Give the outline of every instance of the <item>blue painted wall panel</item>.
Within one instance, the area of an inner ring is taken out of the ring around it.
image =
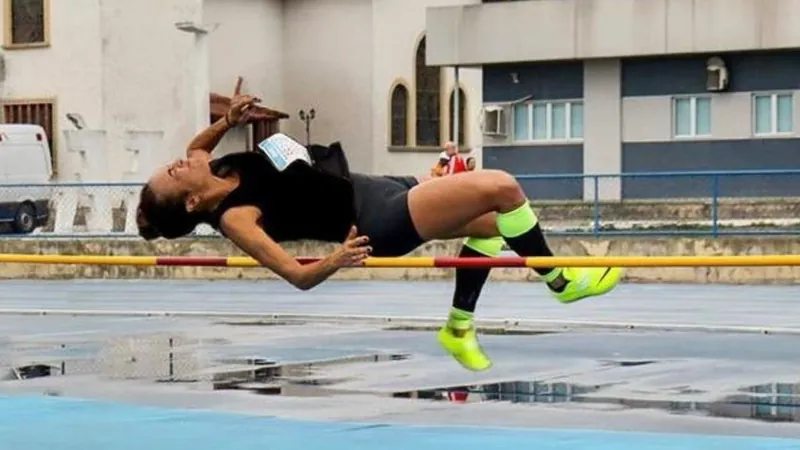
[[[622,144],[622,172],[696,171],[703,170],[747,170],[800,169],[800,139],[755,139],[751,140]],[[652,178],[624,179],[622,183],[622,196],[629,199],[655,198],[710,197],[712,180],[708,177],[691,177],[687,178]],[[720,179],[720,195],[727,197],[779,197],[800,195],[800,176],[739,176]]]
[[[635,58],[622,60],[622,96],[647,96],[701,93],[706,92],[706,60],[711,56],[721,56],[730,70],[730,92],[744,92],[766,90],[781,90],[800,89],[800,51],[734,53],[715,55],[693,55],[665,58]]]
[[[483,67],[483,101],[488,103],[512,101],[531,95],[538,100],[571,99],[578,99],[583,97],[583,62],[558,62],[552,63],[487,65]],[[513,83],[511,73],[517,73],[519,83]]]
[[[542,174],[583,174],[583,145],[572,145],[531,146],[483,147],[483,168],[488,169],[501,169],[515,175]],[[568,179],[548,180],[521,180],[520,182],[529,198],[547,200],[578,200],[583,198],[583,181],[578,177]]]

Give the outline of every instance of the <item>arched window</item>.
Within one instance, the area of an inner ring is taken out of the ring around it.
[[[465,130],[468,125],[466,122],[466,95],[463,89],[458,87],[459,97],[458,120],[459,120],[458,137],[457,141],[459,145],[465,145]],[[448,121],[449,125],[449,139],[454,142],[454,136],[453,132],[454,128],[455,94],[456,90],[454,89],[451,93],[449,99]]]
[[[408,90],[403,84],[397,84],[392,91],[390,103],[391,117],[391,125],[390,146],[405,146],[409,145],[407,132],[408,128],[409,96]]]
[[[415,80],[416,108],[416,146],[440,146],[440,96],[441,76],[440,68],[426,66],[426,41],[424,36],[417,49],[416,56]]]

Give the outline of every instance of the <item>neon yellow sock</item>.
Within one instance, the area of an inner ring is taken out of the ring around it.
[[[506,238],[513,238],[518,237],[526,233],[535,227],[538,222],[538,218],[528,203],[526,203],[513,210],[505,213],[498,213],[496,219],[496,223],[501,235]]]
[[[536,234],[533,241],[521,239],[524,234],[531,232],[538,224],[538,218],[528,202],[511,211],[504,213],[498,213],[496,220],[497,226],[501,234],[517,253],[523,256],[541,255],[542,250],[547,250],[547,246],[541,233]],[[542,276],[543,280],[549,283],[557,279],[562,273],[561,268],[554,268]]]
[[[505,242],[501,235],[493,238],[475,238],[471,237],[466,239],[464,242],[465,246],[479,253],[488,257],[494,257],[499,255],[502,251]]]
[[[472,326],[474,314],[470,312],[461,310],[456,308],[451,308],[447,323],[448,327],[449,327],[455,330],[469,330]]]

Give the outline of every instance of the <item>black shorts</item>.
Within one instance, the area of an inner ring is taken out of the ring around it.
[[[357,218],[356,226],[360,235],[368,236],[373,250],[372,255],[386,257],[401,256],[409,253],[424,243],[413,224],[408,207],[408,191],[419,183],[415,177],[373,176],[355,173],[351,174],[355,195]]]

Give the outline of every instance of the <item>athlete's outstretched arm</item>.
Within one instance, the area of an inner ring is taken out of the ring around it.
[[[361,262],[369,255],[371,248],[366,245],[367,237],[358,237],[354,227],[343,245],[332,254],[317,262],[304,265],[299,263],[278,244],[266,234],[258,224],[262,213],[255,207],[243,206],[230,209],[224,213],[220,225],[225,235],[243,251],[260,263],[299,289],[308,290],[316,286],[330,277],[340,268]]]
[[[187,146],[187,156],[190,157],[200,154],[210,154],[214,150],[228,130],[247,119],[248,109],[256,103],[258,99],[254,97],[245,95],[234,96],[231,102],[231,106],[224,116],[202,131],[193,138]]]

